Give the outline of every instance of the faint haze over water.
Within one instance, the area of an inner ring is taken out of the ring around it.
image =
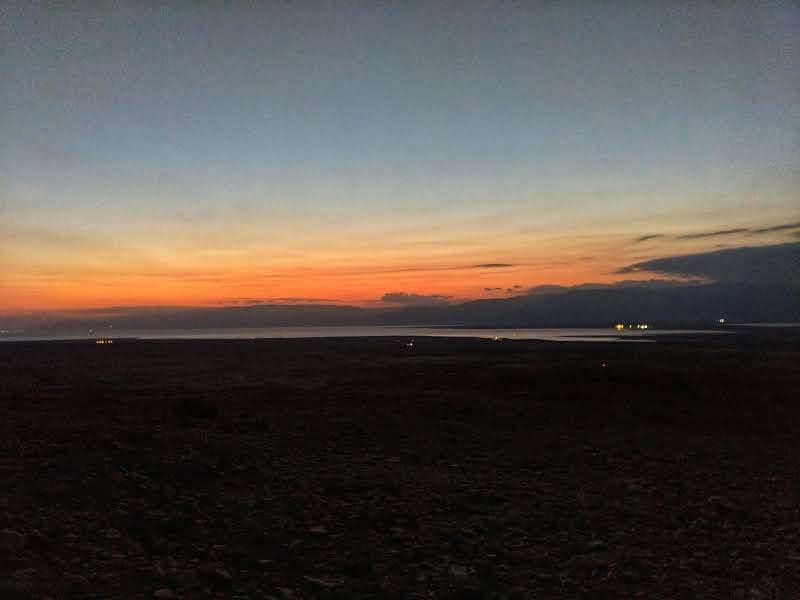
[[[285,339],[363,337],[399,337],[407,344],[407,338],[424,337],[480,338],[487,339],[567,341],[593,342],[598,341],[654,341],[655,336],[690,334],[726,334],[732,332],[721,330],[697,330],[683,329],[616,332],[607,328],[580,328],[500,329],[484,328],[474,329],[458,328],[378,326],[310,326],[304,327],[191,329],[118,331],[109,328],[96,331],[53,335],[30,336],[10,334],[0,337],[0,341],[23,341],[80,339],[93,340],[98,338],[115,339],[133,338],[149,340],[166,339],[199,340],[224,339],[228,340],[255,339]]]

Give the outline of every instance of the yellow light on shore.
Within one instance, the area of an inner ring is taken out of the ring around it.
[[[113,344],[113,340],[111,339],[97,339],[95,343],[99,345],[112,344]]]
[[[631,323],[627,324],[628,325],[621,323],[617,323],[614,328],[618,331],[622,331],[626,329],[630,329],[645,330],[649,328],[649,325],[645,323],[638,323],[635,325]]]

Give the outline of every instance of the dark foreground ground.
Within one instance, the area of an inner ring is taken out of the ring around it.
[[[175,342],[0,344],[0,598],[702,598],[798,598],[800,589],[800,345],[785,332],[759,337],[739,335],[717,340],[647,344],[568,344],[418,339],[412,351],[396,339]]]

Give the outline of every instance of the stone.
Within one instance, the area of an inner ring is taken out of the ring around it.
[[[139,556],[144,555],[145,552],[142,544],[135,540],[131,539],[126,539],[125,542],[126,547],[129,553],[135,556]]]
[[[469,578],[469,573],[467,568],[460,565],[452,564],[449,568],[450,575],[455,583],[462,584],[466,582]]]
[[[167,588],[162,588],[154,591],[153,598],[161,600],[171,600],[176,598],[175,593],[171,589]]]
[[[738,508],[736,504],[725,496],[716,495],[718,496],[710,496],[708,499],[708,503],[713,506],[719,509],[723,509],[729,511],[736,511]]]
[[[63,579],[64,586],[71,593],[87,593],[91,586],[87,578],[83,576],[75,574],[68,574]]]
[[[29,600],[31,596],[27,589],[22,585],[16,582],[8,580],[0,580],[0,597],[4,600]]]
[[[304,579],[309,582],[317,585],[323,588],[334,588],[339,586],[343,583],[342,580],[333,578],[327,577],[304,576]]]
[[[607,549],[607,545],[601,540],[591,540],[586,546],[586,551],[591,553],[594,552],[602,552]]]
[[[230,582],[233,578],[229,572],[222,568],[213,565],[206,565],[202,566],[198,569],[198,573],[207,579],[211,579],[220,582]]]
[[[26,536],[16,531],[9,529],[3,529],[0,533],[0,546],[12,551],[17,552],[21,551],[26,546]]]

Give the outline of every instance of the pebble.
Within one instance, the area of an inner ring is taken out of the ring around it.
[[[734,511],[738,508],[736,504],[728,498],[724,496],[710,496],[708,499],[708,503],[719,508],[722,508],[730,511]]]
[[[31,597],[28,591],[21,585],[15,582],[7,580],[0,580],[0,597],[4,600],[27,600]]]
[[[214,579],[218,581],[228,582],[232,581],[233,577],[229,572],[222,568],[211,565],[207,565],[198,569],[199,574],[211,579]]]
[[[87,592],[90,588],[90,584],[87,578],[83,576],[75,574],[69,574],[64,577],[63,581],[67,589],[71,592]]]
[[[462,583],[468,580],[469,574],[467,568],[463,566],[454,564],[450,566],[449,570],[451,576],[456,583]]]
[[[586,552],[601,552],[607,550],[607,545],[601,540],[594,540],[589,542],[586,546]]]
[[[26,537],[22,534],[16,531],[9,529],[3,529],[0,533],[0,546],[15,552],[21,551],[26,546]]]
[[[169,600],[177,598],[174,592],[168,588],[162,588],[155,591],[152,598],[163,600]]]
[[[342,584],[341,580],[337,579],[321,577],[308,576],[304,576],[304,579],[309,582],[317,585],[324,588],[333,588],[338,586]]]

